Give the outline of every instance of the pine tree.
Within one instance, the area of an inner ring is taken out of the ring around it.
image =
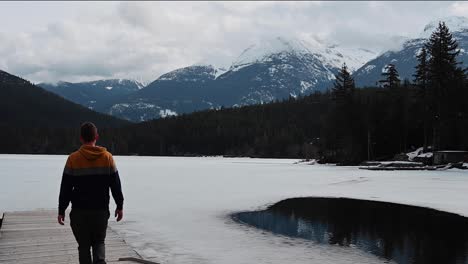
[[[433,124],[433,145],[435,149],[449,147],[446,142],[450,139],[450,126],[454,115],[456,111],[452,108],[459,99],[459,87],[460,80],[464,78],[464,73],[458,66],[457,57],[459,53],[458,44],[452,35],[444,22],[439,22],[437,29],[432,33],[430,38],[426,44],[427,51],[430,56],[428,63],[428,88],[430,104],[432,108],[431,117]]]
[[[438,28],[432,33],[430,38],[426,44],[426,48],[430,55],[428,71],[429,77],[433,83],[440,84],[454,76],[459,70],[456,58],[460,52],[457,41],[453,37],[445,23],[446,22],[439,22]]]
[[[335,79],[334,85],[332,89],[332,95],[335,100],[342,101],[350,98],[354,92],[355,88],[355,85],[354,80],[351,75],[345,63],[344,63],[341,68],[339,72],[335,75],[336,81]]]
[[[399,86],[400,85],[400,81],[399,74],[394,64],[389,64],[385,66],[385,71],[382,73],[383,79],[379,81],[385,89],[386,88],[395,88]]]
[[[427,51],[426,47],[422,47],[421,51],[417,56],[418,63],[416,67],[415,66],[416,71],[414,75],[413,74],[415,84],[418,89],[418,94],[422,100],[422,106],[424,110],[422,112],[423,118],[423,147],[425,153],[428,148],[430,130],[429,132],[430,124],[431,113],[430,96],[430,92],[428,88],[428,82],[429,84],[428,75],[428,58]]]
[[[332,98],[334,102],[329,113],[330,122],[328,125],[327,132],[330,143],[329,147],[333,154],[331,155],[333,160],[346,163],[354,158],[353,153],[356,147],[353,143],[353,135],[356,133],[353,128],[356,121],[356,110],[354,97],[355,91],[355,85],[354,81],[345,63],[343,64],[339,72],[335,75],[336,79],[332,89]]]
[[[417,72],[413,75],[414,79],[414,83],[419,87],[423,89],[425,89],[428,82],[428,66],[427,55],[427,51],[426,47],[423,47],[420,52],[416,57],[418,61],[418,65],[415,67],[416,71]]]

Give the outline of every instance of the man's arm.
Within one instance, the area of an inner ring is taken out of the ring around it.
[[[117,207],[116,209],[115,216],[117,217],[117,221],[121,220],[123,216],[123,203],[124,199],[121,186],[121,183],[118,171],[115,165],[113,158],[111,158],[111,182],[110,187],[112,194],[113,197]]]
[[[69,172],[70,171],[71,163],[70,165],[70,160],[68,157],[62,176],[59,198],[58,213],[58,220],[59,224],[63,225],[64,224],[65,212],[71,200],[72,192],[73,188],[72,177]]]

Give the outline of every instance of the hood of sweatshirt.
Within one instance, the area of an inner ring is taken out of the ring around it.
[[[90,160],[94,160],[100,157],[106,153],[106,148],[98,146],[82,145],[79,150],[80,154],[82,154],[86,159]]]

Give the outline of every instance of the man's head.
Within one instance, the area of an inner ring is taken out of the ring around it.
[[[92,123],[90,122],[86,122],[81,125],[80,134],[80,138],[82,143],[85,144],[90,143],[94,143],[97,141],[98,137],[97,127]]]

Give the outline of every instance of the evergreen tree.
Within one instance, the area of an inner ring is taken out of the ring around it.
[[[353,162],[353,159],[356,159],[356,144],[354,144],[354,135],[358,133],[354,127],[358,124],[357,119],[357,110],[355,106],[354,96],[355,92],[355,85],[354,80],[348,70],[346,64],[343,64],[339,72],[335,76],[336,80],[332,89],[332,98],[335,102],[331,106],[328,116],[329,123],[327,125],[326,132],[328,141],[326,142],[327,148],[331,151],[331,155],[328,157],[333,161],[338,161],[344,163],[344,164]]]
[[[341,68],[339,72],[335,75],[336,81],[335,79],[334,85],[332,89],[332,95],[334,99],[339,100],[344,100],[351,97],[354,92],[355,88],[355,85],[354,80],[352,77],[345,63],[344,63]]]
[[[385,89],[386,88],[394,88],[398,87],[400,83],[399,74],[394,64],[389,64],[385,66],[385,70],[382,74],[382,75],[384,78],[384,79],[379,81]]]
[[[394,152],[402,152],[406,150],[406,133],[405,122],[407,113],[405,112],[406,106],[406,91],[409,85],[400,85],[400,81],[399,74],[394,64],[387,64],[385,70],[382,74],[383,80],[379,81],[384,89],[381,93],[385,96],[382,101],[380,106],[384,108],[383,114],[380,118],[384,123],[397,127],[394,129],[388,129],[386,137],[388,142],[393,142],[386,147]]]
[[[416,57],[418,61],[418,65],[415,67],[416,71],[414,75],[413,74],[415,84],[423,89],[425,89],[428,82],[428,69],[427,52],[426,47],[423,47],[420,52]]]
[[[433,124],[433,147],[436,149],[451,147],[457,147],[456,142],[448,143],[455,139],[450,136],[450,128],[454,126],[454,116],[459,111],[454,108],[462,102],[457,103],[460,98],[459,94],[461,89],[464,76],[463,70],[459,68],[456,59],[459,53],[458,44],[443,21],[439,23],[438,27],[432,34],[426,45],[427,50],[430,56],[428,63],[428,85],[430,98],[429,99],[432,110],[431,117]]]
[[[460,71],[456,58],[460,52],[457,41],[453,37],[445,23],[446,22],[439,22],[437,29],[432,33],[430,38],[425,45],[430,55],[428,71],[429,77],[433,84],[443,84],[447,80],[454,77],[456,73]]]
[[[423,136],[424,140],[423,147],[425,153],[428,149],[430,129],[431,109],[430,95],[430,91],[428,88],[429,79],[428,81],[428,74],[429,70],[428,65],[427,51],[426,47],[423,47],[420,52],[417,56],[418,63],[415,68],[414,81],[418,90],[418,94],[422,100],[421,106],[424,111],[422,111],[423,119]]]

